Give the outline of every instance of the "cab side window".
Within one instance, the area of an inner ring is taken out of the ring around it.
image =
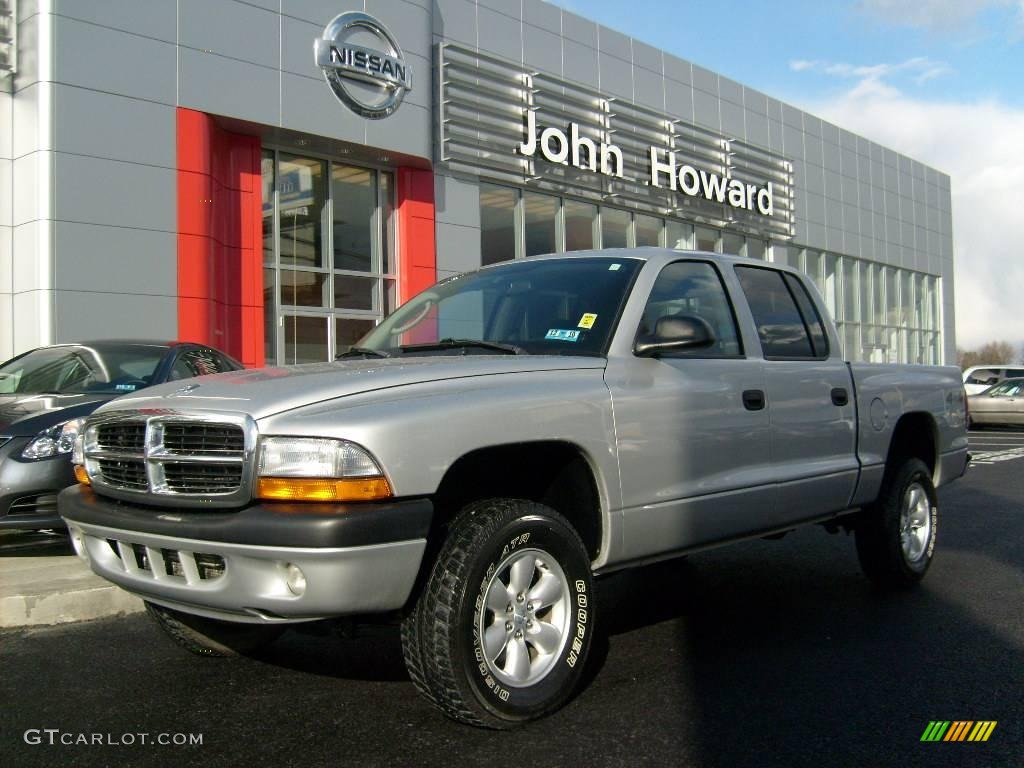
[[[796,281],[788,282],[783,273],[770,269],[737,266],[735,270],[755,321],[765,358],[784,359],[824,359],[828,354],[826,338],[821,320],[806,293]],[[794,293],[794,289],[799,289],[800,293]]]
[[[714,334],[715,342],[711,346],[691,351],[680,351],[664,354],[675,357],[734,357],[742,354],[735,316],[719,274],[709,262],[683,261],[667,265],[658,276],[649,298],[638,331],[639,336],[652,334],[658,319],[671,316],[695,316],[707,322]]]
[[[198,349],[192,349],[179,354],[172,368],[169,378],[172,381],[228,371],[234,369],[227,365],[221,356],[212,350]]]

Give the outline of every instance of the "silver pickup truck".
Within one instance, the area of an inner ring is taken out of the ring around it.
[[[142,597],[154,619],[177,641],[199,654],[224,655],[270,642],[289,623],[383,612],[400,617],[405,663],[418,689],[445,713],[467,723],[502,728],[545,715],[562,705],[579,682],[595,630],[594,575],[739,540],[779,534],[808,523],[853,531],[863,571],[877,585],[899,589],[920,581],[932,560],[937,531],[937,487],[962,476],[968,461],[963,387],[957,368],[845,363],[824,305],[808,278],[786,267],[705,253],[637,248],[529,258],[448,279],[411,299],[335,363],[235,372],[145,390],[103,406],[89,419],[73,454],[79,485],[62,492],[59,502],[76,550],[98,574]]]

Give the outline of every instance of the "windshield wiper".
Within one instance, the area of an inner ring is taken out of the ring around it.
[[[515,345],[472,339],[462,339],[446,338],[435,342],[400,346],[399,348],[402,352],[476,348],[513,355],[526,354],[524,349]]]
[[[336,356],[336,360],[348,357],[353,357],[357,356],[385,358],[390,357],[389,353],[379,350],[372,349],[364,347],[351,347],[349,350]]]

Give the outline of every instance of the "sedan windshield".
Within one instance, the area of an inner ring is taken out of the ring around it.
[[[640,260],[576,257],[562,259],[517,261],[454,277],[419,294],[374,329],[349,354],[384,355],[441,354],[517,354],[604,355],[631,283],[640,265]]]
[[[100,348],[81,346],[64,346],[41,348],[7,362],[0,367],[0,394],[123,394],[147,386],[166,351],[164,347],[145,345],[104,346]]]

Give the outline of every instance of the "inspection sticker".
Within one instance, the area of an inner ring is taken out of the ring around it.
[[[598,316],[596,313],[585,313],[580,320],[577,327],[590,330],[594,325]]]
[[[617,271],[621,268],[621,264],[617,263],[612,263],[609,268],[609,271]]]
[[[581,331],[577,330],[555,329],[549,329],[545,337],[546,340],[553,340],[573,342],[577,342]]]

